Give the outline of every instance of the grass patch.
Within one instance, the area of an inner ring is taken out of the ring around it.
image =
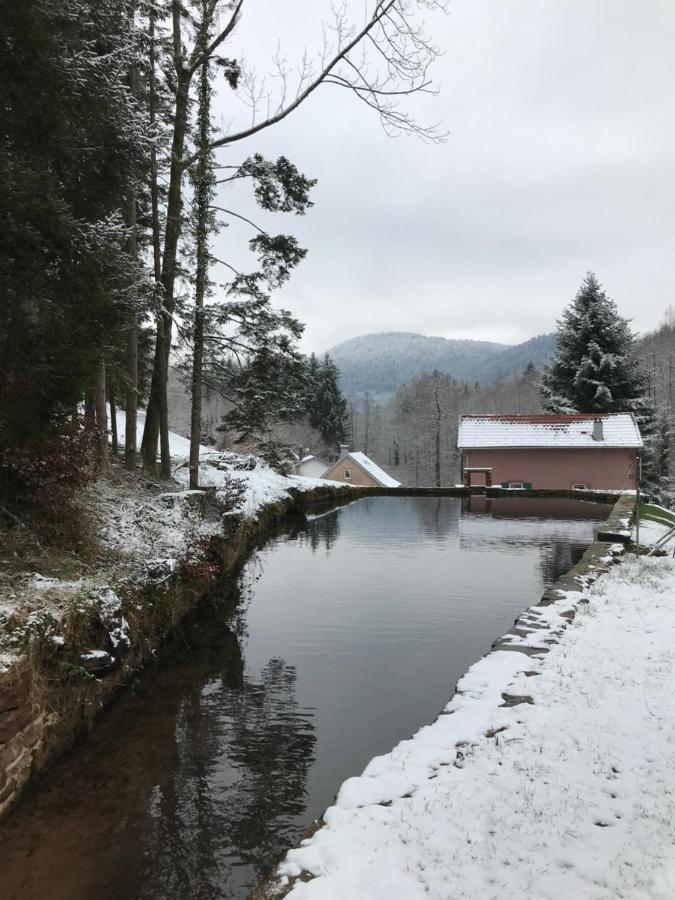
[[[655,504],[645,503],[641,503],[639,509],[640,521],[652,521],[668,527],[675,527],[675,512],[664,507],[659,506]]]

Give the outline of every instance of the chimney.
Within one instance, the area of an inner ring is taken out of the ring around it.
[[[345,457],[349,454],[350,450],[350,446],[347,444],[340,444],[339,447],[340,452],[339,457],[341,459]]]
[[[604,439],[603,423],[602,419],[598,418],[593,421],[593,430],[592,437],[594,441],[603,441]]]

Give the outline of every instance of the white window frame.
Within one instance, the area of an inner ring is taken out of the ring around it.
[[[344,473],[344,478],[347,480],[351,480],[351,469],[349,468],[345,468]]]
[[[510,480],[509,485],[509,489],[512,490],[524,490],[524,482],[520,481],[521,482],[511,482]]]
[[[572,485],[572,490],[588,490],[590,486],[586,483],[576,483]]]

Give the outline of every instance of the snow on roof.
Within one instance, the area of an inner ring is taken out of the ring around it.
[[[630,413],[608,413],[603,414],[547,415],[465,415],[460,418],[457,446],[461,449],[480,448],[596,448],[641,448],[643,444],[637,423]],[[593,440],[593,422],[599,418],[603,425],[603,440]]]
[[[382,487],[399,487],[400,483],[389,475],[373,461],[363,453],[358,451],[349,452],[348,456],[372,476]]]

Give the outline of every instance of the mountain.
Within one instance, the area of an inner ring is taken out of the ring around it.
[[[552,334],[539,336],[517,345],[468,340],[456,340],[403,332],[390,332],[359,336],[339,344],[328,351],[340,370],[342,390],[347,395],[369,392],[375,395],[391,394],[400,385],[421,374],[437,370],[458,379],[485,384],[520,374],[530,362],[539,367],[547,362],[553,352],[554,338]]]

